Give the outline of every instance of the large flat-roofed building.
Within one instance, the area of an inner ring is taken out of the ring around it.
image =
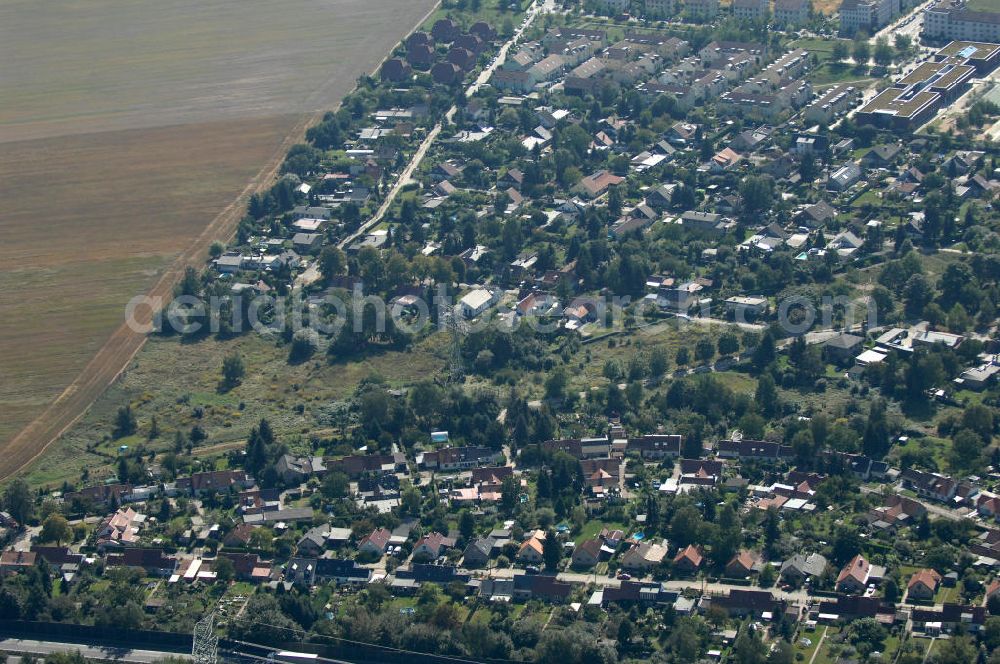
[[[672,17],[676,11],[676,5],[674,0],[644,0],[643,6],[644,6],[645,15],[649,18],[663,19]]]
[[[911,130],[929,121],[938,109],[958,98],[967,88],[975,73],[975,67],[958,58],[950,58],[940,62],[925,62],[890,88],[883,91],[858,111],[857,122],[898,130]]]
[[[969,82],[975,74],[975,67],[957,59],[951,59],[941,62],[924,62],[902,79],[896,83],[896,87],[908,88],[913,87],[919,90],[926,90],[941,94],[946,102],[952,101],[962,94],[967,88]]]
[[[857,112],[857,120],[858,124],[870,124],[880,127],[902,130],[914,128],[930,120],[939,106],[941,99],[940,95],[932,92],[897,88],[885,89]]]
[[[946,0],[925,10],[922,34],[924,38],[935,40],[965,40],[987,42],[1000,42],[1000,12],[967,11],[965,2]]]
[[[967,64],[974,66],[977,74],[981,76],[992,72],[1000,62],[1000,44],[968,41],[953,41],[935,53],[935,58],[940,61],[945,61],[951,58],[960,58]]]
[[[770,12],[770,0],[732,0],[731,7],[735,18],[740,20],[749,21],[766,21]]]

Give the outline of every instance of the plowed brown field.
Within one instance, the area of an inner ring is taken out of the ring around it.
[[[108,387],[145,340],[121,325],[126,301],[140,293],[167,294],[187,264],[201,264],[212,240],[230,237],[250,191],[270,183],[286,149],[299,139],[315,113],[334,106],[361,74],[371,72],[389,49],[431,9],[434,0],[284,0],[224,0],[208,3],[185,0],[138,0],[126,4],[109,0],[0,0],[0,211],[0,479],[11,476],[38,457]]]

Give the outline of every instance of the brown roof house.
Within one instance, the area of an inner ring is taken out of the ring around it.
[[[473,24],[469,29],[469,33],[476,35],[486,42],[496,39],[497,33],[491,24],[483,21],[480,21]]]
[[[255,528],[253,525],[242,523],[235,526],[223,539],[223,545],[227,547],[238,548],[248,547],[252,533]]]
[[[693,574],[697,572],[703,560],[703,556],[699,548],[694,545],[689,545],[677,553],[673,561],[675,571],[681,574]]]
[[[599,170],[593,174],[585,177],[580,180],[574,188],[574,192],[589,198],[595,198],[600,196],[606,192],[611,186],[615,186],[624,181],[623,177],[617,176],[605,170]]]
[[[383,81],[402,82],[412,77],[412,69],[409,63],[399,58],[392,58],[384,62],[380,70],[380,75]]]
[[[247,473],[241,470],[224,470],[194,473],[189,477],[178,478],[175,484],[177,489],[188,491],[193,494],[228,492],[230,488],[245,489],[253,485],[254,481]]]
[[[908,583],[907,590],[907,599],[911,600],[928,601],[933,599],[942,580],[942,576],[932,569],[922,569],[913,574]]]
[[[848,593],[862,593],[870,583],[878,583],[885,571],[880,567],[872,565],[859,553],[842,569],[837,579],[836,588],[839,592]]]
[[[409,65],[423,69],[429,68],[434,61],[435,55],[433,47],[427,44],[416,44],[408,47],[406,58]]]
[[[532,536],[523,542],[518,552],[516,557],[519,562],[530,564],[540,564],[544,561],[542,540],[536,536]]]
[[[575,548],[571,560],[572,566],[578,568],[591,568],[598,564],[600,560],[603,541],[598,538],[584,540]]]
[[[270,580],[272,569],[271,563],[260,559],[258,555],[254,553],[239,553],[221,552],[218,558],[225,558],[232,562],[236,575],[240,579],[258,582],[262,582]]]
[[[387,548],[392,533],[387,528],[377,528],[361,539],[358,545],[359,554],[376,558],[381,558]],[[434,558],[438,557],[435,553]]]
[[[743,549],[736,554],[727,564],[725,568],[725,576],[734,579],[741,579],[759,572],[762,567],[762,563],[758,554],[747,549]]]
[[[437,20],[432,28],[431,33],[434,39],[440,42],[451,42],[461,34],[461,30],[457,23],[451,19],[445,18]]]
[[[893,494],[887,497],[883,506],[872,508],[866,517],[872,527],[881,530],[890,530],[902,525],[906,525],[923,516],[927,510],[921,503],[908,497]]]
[[[457,46],[450,49],[447,58],[450,63],[454,64],[464,71],[470,70],[476,63],[477,58],[474,52],[467,48]]]
[[[421,537],[417,542],[413,550],[413,558],[416,560],[433,560],[438,558],[445,550],[454,546],[456,541],[438,532],[433,532],[428,535]]]
[[[435,83],[442,85],[451,85],[455,84],[461,80],[462,72],[462,68],[458,65],[452,62],[439,62],[434,64],[431,70],[431,75]]]
[[[24,571],[35,566],[38,554],[32,551],[20,551],[8,550],[0,554],[0,574],[12,574]]]
[[[782,605],[780,601],[775,599],[770,591],[758,590],[733,589],[726,595],[712,597],[710,602],[712,607],[722,608],[731,616],[748,616],[776,618],[780,616]]]

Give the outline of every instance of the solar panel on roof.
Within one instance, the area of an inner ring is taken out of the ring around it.
[[[976,46],[971,45],[964,48],[958,52],[958,55],[963,58],[969,58],[973,56],[978,50]]]

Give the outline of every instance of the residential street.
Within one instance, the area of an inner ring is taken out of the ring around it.
[[[443,128],[443,123],[438,123],[432,129],[414,154],[407,166],[400,175],[373,217],[362,225],[357,230],[340,241],[338,246],[344,249],[380,223],[402,189],[411,183],[413,175],[420,165]],[[496,57],[466,90],[466,97],[472,97],[490,78],[495,70],[505,62],[508,51],[519,41],[522,35],[532,24],[538,16],[552,10],[555,5],[551,0],[540,3],[536,1],[527,12],[525,19],[510,39],[501,46]],[[309,277],[310,281],[306,280],[307,269],[295,283],[300,286],[306,285],[319,278],[318,270],[313,270]],[[451,123],[458,107],[453,105],[445,115],[445,122]]]

